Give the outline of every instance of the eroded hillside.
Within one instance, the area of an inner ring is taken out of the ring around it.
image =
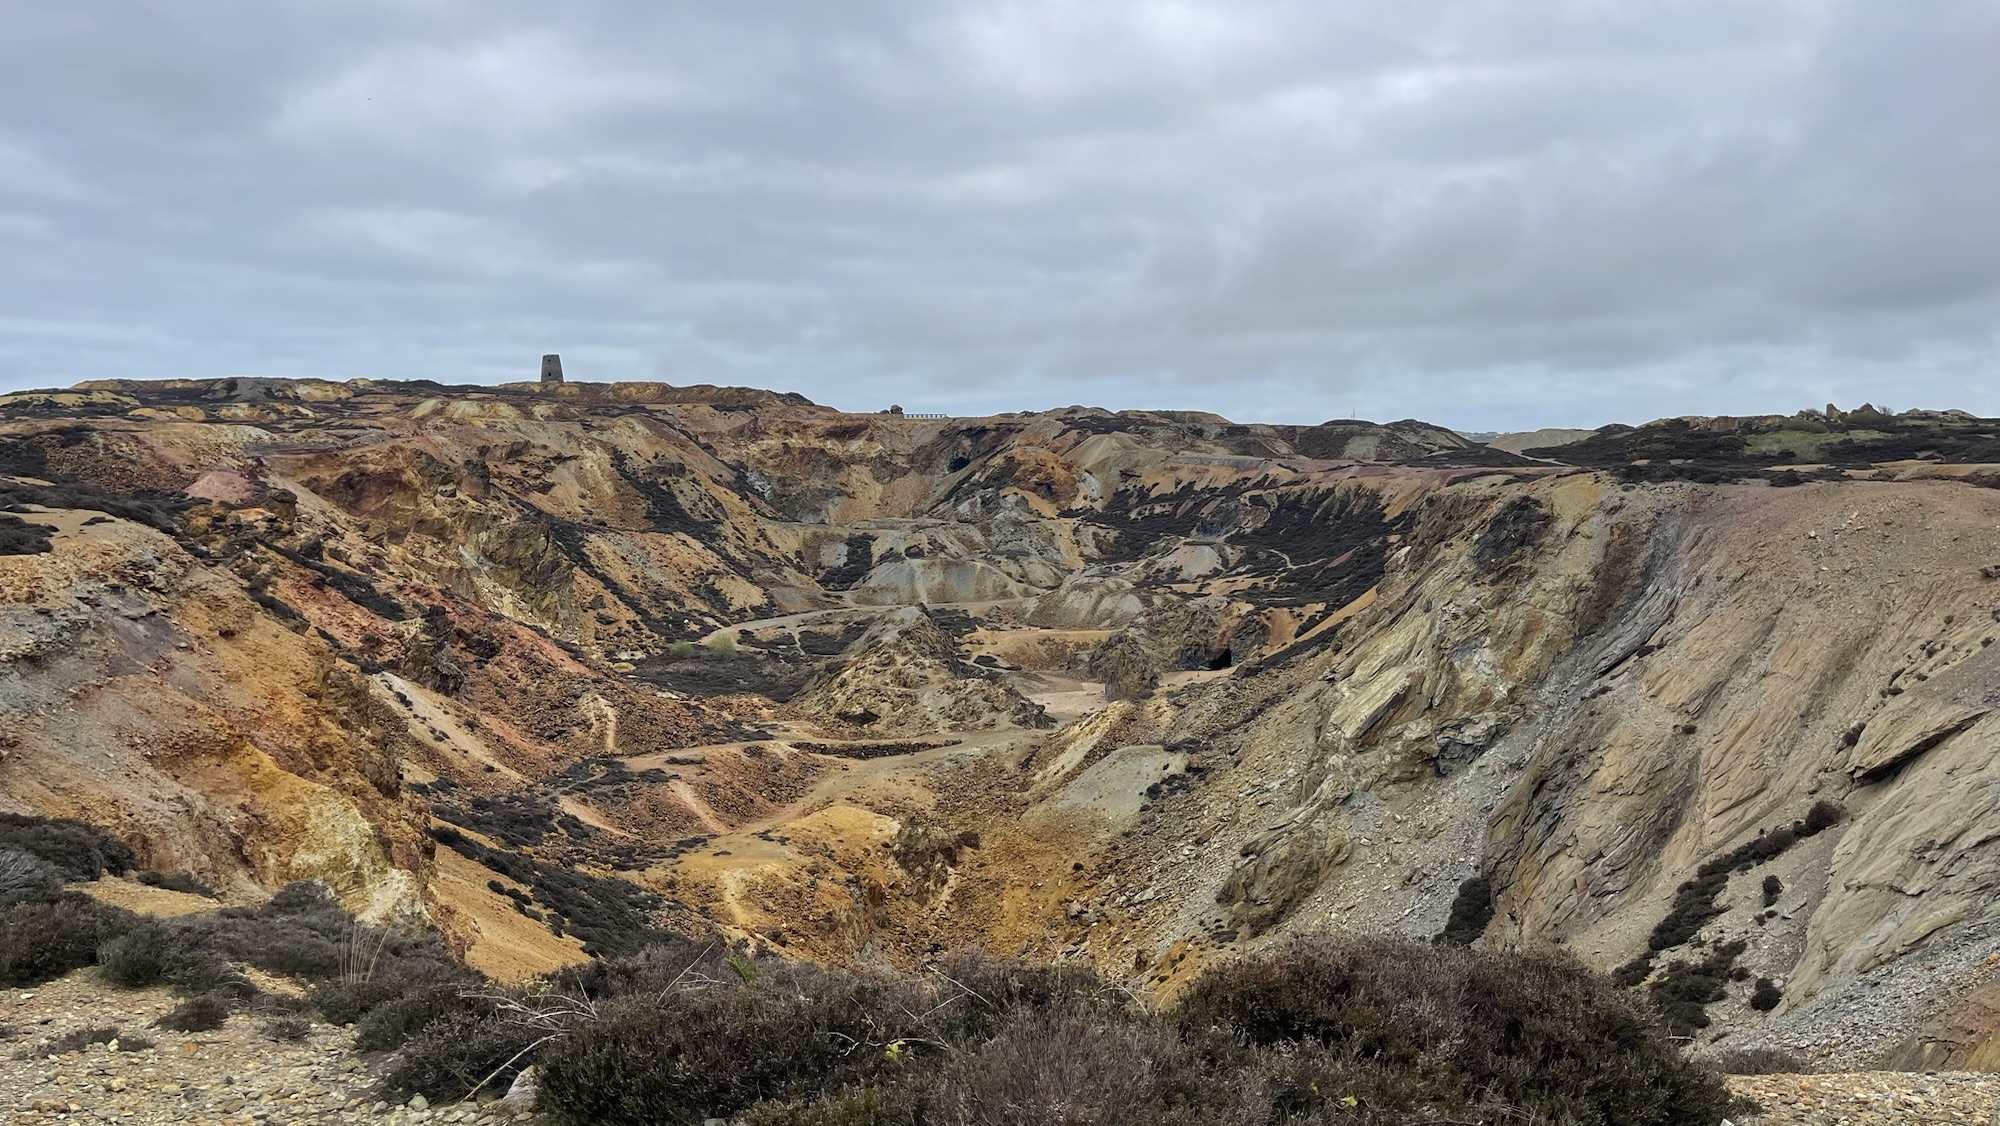
[[[103,385],[0,399],[0,672],[0,796],[15,811],[79,817],[113,828],[154,869],[189,870],[246,902],[296,876],[319,875],[371,919],[433,919],[473,966],[510,978],[643,942],[647,927],[719,927],[797,956],[910,965],[959,946],[1079,959],[1170,993],[1213,957],[1303,931],[1393,932],[1499,945],[1562,944],[1659,998],[1697,1043],[1791,1042],[1841,1064],[2000,1065],[2000,767],[1992,753],[2000,688],[2000,429],[1964,415],[1811,412],[1789,419],[1690,420],[1478,447],[1423,423],[1241,426],[1213,416],[1090,411],[940,420],[845,414],[765,392],[643,384],[485,387],[241,380]]]

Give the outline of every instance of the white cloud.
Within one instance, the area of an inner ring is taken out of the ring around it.
[[[57,335],[0,325],[0,387],[96,376],[271,371],[339,377],[393,371],[450,381],[518,376],[542,351],[563,350],[578,377],[765,383],[844,405],[999,409],[1075,402],[1203,407],[1255,419],[1411,414],[1471,427],[1778,409],[1870,398],[2000,412],[2000,387],[1984,377],[2000,356],[2000,153],[1990,121],[2000,77],[1982,50],[2000,31],[1991,0],[1602,3],[1453,0],[1145,0],[721,5],[584,0],[557,9],[516,0],[160,6],[132,0],[93,15],[54,9],[17,16],[0,54],[0,240],[25,247],[0,282],[13,323],[83,326]]]
[[[473,42],[394,44],[369,53],[330,79],[292,93],[287,99],[275,125],[281,133],[308,140],[322,132],[339,132],[355,139],[413,141],[456,133],[496,139],[529,139],[588,128],[593,118],[614,112],[668,104],[686,95],[683,85],[665,68],[647,70],[605,65],[557,35],[538,30],[520,30]]]

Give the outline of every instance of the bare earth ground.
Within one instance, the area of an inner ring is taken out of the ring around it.
[[[375,1090],[379,1062],[352,1052],[353,1031],[316,1022],[304,1040],[274,1040],[256,1015],[234,1014],[219,1031],[185,1034],[155,1029],[152,1022],[177,1003],[165,987],[123,991],[104,984],[93,971],[84,971],[38,988],[0,993],[0,1123],[115,1122],[144,1126],[282,1126],[307,1123],[538,1122],[538,1115],[517,1115],[497,1102],[421,1108],[390,1104]],[[47,1041],[76,1030],[119,1029],[121,1041],[50,1056]],[[150,1048],[129,1051],[135,1036],[154,1042]]]
[[[1962,1124],[1987,1126],[2000,1121],[2000,1075],[1985,1073],[1919,1073],[1867,1072],[1863,1073],[1732,1077],[1728,1084],[1734,1092],[1754,1098],[1764,1106],[1765,1113],[1744,1120],[1739,1126],[1887,1126],[1891,1124]]]

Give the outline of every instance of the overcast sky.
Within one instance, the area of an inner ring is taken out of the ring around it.
[[[2000,0],[1238,0],[1006,2],[547,0],[103,0],[9,6],[0,61],[0,389],[115,377],[362,376],[484,383],[535,377],[541,352],[560,351],[571,379],[764,385],[848,408],[968,412],[1074,404],[1211,409],[1248,422],[1415,416],[1474,430],[1857,405],[2000,408]]]

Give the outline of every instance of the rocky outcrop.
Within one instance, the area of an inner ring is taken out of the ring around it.
[[[401,790],[400,760],[413,745],[382,688],[336,658],[320,638],[296,634],[269,616],[229,578],[196,561],[174,540],[150,529],[86,512],[53,510],[44,517],[67,531],[48,554],[0,558],[0,704],[7,744],[0,756],[0,792],[17,812],[82,817],[111,827],[136,848],[147,867],[189,871],[240,896],[306,876],[322,878],[358,913],[374,921],[408,921],[421,917],[422,815]]]
[[[956,645],[921,608],[910,607],[889,614],[841,658],[839,666],[808,687],[793,704],[800,713],[820,721],[875,734],[915,735],[962,730],[983,730],[1004,726],[1040,728],[1054,725],[1041,707],[964,660]]]

